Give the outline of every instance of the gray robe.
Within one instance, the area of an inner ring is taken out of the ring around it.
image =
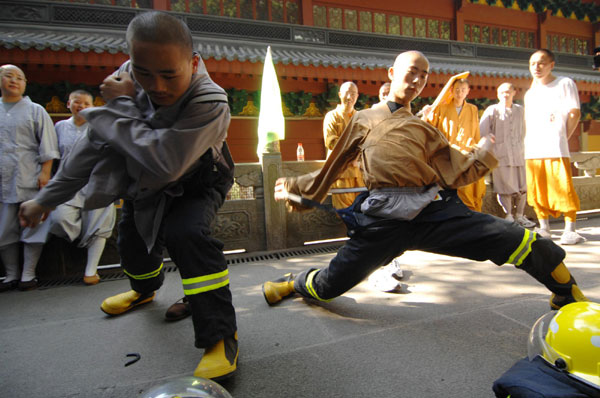
[[[32,102],[28,97],[24,97],[7,112],[2,104],[0,104],[0,203],[19,203],[33,198],[38,191],[38,178],[41,171],[42,164],[49,160],[60,158],[54,125],[51,118],[42,106]]]
[[[136,82],[136,98],[122,96],[111,100],[103,107],[89,108],[81,112],[91,126],[88,135],[78,140],[52,180],[34,199],[43,206],[55,207],[73,197],[77,191],[86,185],[84,209],[104,207],[120,198],[133,201],[136,226],[149,251],[154,245],[164,212],[167,196],[180,196],[184,192],[179,180],[201,167],[200,157],[211,149],[214,163],[231,170],[234,164],[223,149],[230,120],[230,114],[225,91],[211,80],[201,60],[198,71],[193,78],[189,88],[175,104],[156,109],[140,85]],[[131,62],[127,61],[119,70],[131,72]]]

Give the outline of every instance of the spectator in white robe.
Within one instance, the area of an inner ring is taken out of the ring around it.
[[[52,120],[43,107],[33,102],[25,95],[26,79],[24,72],[16,65],[3,65],[0,69],[0,89],[2,96],[0,104],[0,257],[4,266],[5,278],[0,284],[0,292],[14,289],[29,290],[37,288],[36,268],[45,241],[47,222],[32,228],[22,228],[18,221],[19,204],[33,198],[41,188],[45,186],[50,179],[53,160],[59,158],[57,139]],[[23,242],[23,268],[20,268],[19,242]]]
[[[493,189],[497,196],[498,201],[505,213],[505,218],[510,221],[514,221],[527,228],[535,227],[535,223],[525,217],[524,212],[527,201],[527,190],[524,151],[525,124],[524,117],[524,108],[520,105],[513,102],[516,91],[512,83],[504,82],[497,88],[499,103],[488,107],[482,116],[480,122],[480,132],[482,137],[494,135],[496,140],[494,153],[498,160],[498,167],[492,171]]]

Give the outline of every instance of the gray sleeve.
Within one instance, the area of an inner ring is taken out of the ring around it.
[[[36,202],[44,206],[53,208],[60,204],[64,203],[71,199],[78,191],[86,185],[95,166],[103,158],[101,146],[92,143],[87,136],[82,136],[75,144],[72,149],[70,155],[63,160],[56,174],[43,189],[39,191],[35,198]]]
[[[42,107],[38,105],[35,110],[35,129],[37,137],[40,143],[39,148],[39,162],[44,163],[49,160],[54,159],[60,159],[60,155],[58,147],[57,135],[55,131],[54,124],[48,113]]]
[[[179,178],[211,147],[220,146],[226,137],[230,119],[228,104],[220,102],[191,103],[179,112],[178,118],[171,126],[163,128],[154,128],[143,117],[132,98],[126,97],[119,97],[109,102],[105,107],[88,111],[86,117],[92,128],[92,133],[105,142],[119,154],[140,164],[144,171],[158,182],[168,183]]]

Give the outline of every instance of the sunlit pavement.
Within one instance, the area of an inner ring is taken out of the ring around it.
[[[296,297],[271,308],[266,304],[261,293],[261,283],[289,272],[297,273],[309,266],[325,266],[334,254],[318,254],[239,264],[230,267],[232,291],[237,312],[240,343],[239,369],[233,378],[221,383],[235,398],[258,397],[475,397],[493,397],[492,383],[515,362],[526,355],[527,334],[535,320],[548,311],[549,292],[526,274],[510,265],[499,267],[489,262],[481,263],[418,252],[409,252],[402,257],[404,274],[401,292],[392,294],[375,291],[365,282],[330,303],[320,304]],[[151,387],[181,376],[191,375],[203,352],[194,348],[191,318],[171,324],[164,321],[164,311],[183,294],[178,273],[171,271],[153,303],[119,317],[108,317],[98,309],[103,298],[130,289],[127,280],[116,280],[89,287],[82,284],[25,292],[0,293],[0,397],[138,397]],[[600,217],[578,220],[578,230],[588,241],[575,246],[566,246],[566,262],[588,298],[600,302]],[[128,353],[139,353],[142,359],[127,368]],[[552,224],[555,241],[559,240],[562,226],[561,222]]]

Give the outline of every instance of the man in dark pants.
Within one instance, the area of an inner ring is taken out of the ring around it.
[[[319,173],[278,180],[275,187],[275,199],[286,200],[290,194],[301,195],[311,200],[322,201],[332,181],[348,162],[360,155],[362,172],[369,192],[358,197],[346,215],[350,239],[324,269],[308,269],[294,278],[290,273],[281,279],[263,284],[263,292],[268,303],[272,305],[295,292],[305,297],[325,301],[335,298],[352,288],[380,266],[407,250],[420,250],[483,261],[488,259],[498,264],[511,263],[527,272],[553,292],[550,302],[551,308],[558,308],[570,302],[586,300],[563,262],[565,252],[553,242],[515,224],[492,216],[469,210],[456,195],[456,188],[477,180],[485,175],[497,162],[490,152],[494,138],[484,139],[468,153],[452,148],[441,132],[411,114],[410,103],[423,89],[427,81],[429,62],[421,52],[411,51],[399,55],[389,73],[391,88],[388,98],[388,116],[371,129],[367,123],[369,112],[382,112],[376,108],[358,113]]]
[[[193,375],[206,378],[224,378],[236,371],[238,354],[236,319],[229,284],[229,276],[221,243],[210,236],[210,225],[233,182],[233,163],[225,142],[230,119],[226,93],[210,79],[199,55],[193,52],[192,36],[184,22],[165,13],[148,12],[139,14],[129,24],[126,35],[131,59],[102,83],[101,91],[108,105],[81,112],[90,125],[89,133],[78,141],[50,184],[32,200],[21,205],[20,216],[22,225],[34,225],[57,205],[66,201],[87,183],[85,208],[99,207],[120,197],[125,199],[122,218],[119,224],[119,249],[123,268],[130,279],[132,290],[105,299],[100,308],[109,315],[118,315],[153,300],[156,291],[163,283],[162,254],[165,246],[181,273],[184,293],[189,301],[193,318],[196,347],[206,350]]]

